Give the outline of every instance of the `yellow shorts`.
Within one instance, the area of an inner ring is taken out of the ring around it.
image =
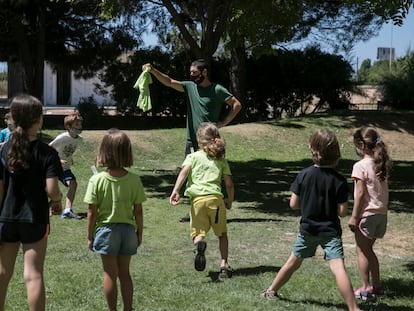
[[[190,216],[191,218],[190,223],[191,233],[191,237],[193,238],[199,235],[200,236],[205,237],[210,228],[212,228],[216,236],[220,237],[222,234],[227,232],[227,228],[226,209],[223,199],[221,197],[213,195],[206,196],[197,197],[192,200]]]

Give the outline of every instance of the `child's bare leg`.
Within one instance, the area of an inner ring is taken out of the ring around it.
[[[290,256],[286,262],[281,268],[277,274],[268,290],[271,291],[277,292],[283,285],[287,283],[293,274],[301,265],[303,261],[303,259],[295,256],[292,251]]]
[[[130,265],[131,256],[118,256],[118,265],[119,277],[121,290],[122,300],[123,298],[124,311],[133,311],[132,305],[133,301],[133,284],[129,269]]]
[[[117,288],[118,268],[117,257],[109,255],[101,255],[103,265],[104,275],[103,284],[104,292],[108,306],[108,311],[116,311],[117,303]]]
[[[382,286],[381,285],[379,269],[379,264],[378,259],[373,249],[373,246],[375,242],[375,239],[369,239],[360,232],[358,230],[355,234],[355,238],[357,246],[357,255],[358,267],[362,285],[364,289],[368,288],[370,285],[370,274],[372,279],[372,285],[376,287]]]
[[[45,288],[43,275],[45,258],[47,245],[47,237],[44,237],[43,239],[37,242],[28,244],[23,244],[24,262],[24,279],[26,286],[27,294],[27,298],[29,306],[29,310],[33,311],[36,310],[45,310]]]
[[[226,232],[219,237],[219,248],[221,256],[221,267],[228,267],[228,237]]]
[[[6,295],[9,282],[11,280],[14,270],[15,263],[18,252],[19,251],[20,243],[16,242],[17,243],[3,243],[0,247],[0,310],[4,310]]]
[[[65,207],[71,209],[74,201],[77,188],[77,181],[75,180],[70,180],[68,183],[68,191],[66,197],[66,203]]]
[[[342,258],[338,258],[336,259],[331,259],[329,262],[331,271],[335,277],[338,288],[346,303],[350,311],[355,311],[360,310],[356,302],[351,283],[345,269],[344,262]]]

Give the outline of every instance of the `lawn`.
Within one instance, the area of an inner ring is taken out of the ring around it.
[[[141,175],[148,199],[144,204],[144,231],[143,244],[130,264],[135,287],[134,296],[134,310],[319,310],[345,310],[345,306],[320,250],[314,258],[306,260],[301,268],[280,292],[282,301],[267,301],[259,296],[260,291],[266,288],[288,256],[298,229],[299,215],[288,208],[289,187],[298,171],[311,164],[307,147],[307,139],[316,128],[325,127],[335,131],[341,144],[342,159],[337,169],[348,178],[350,187],[352,183],[349,178],[353,163],[357,160],[352,142],[352,133],[357,126],[370,125],[377,127],[383,140],[389,147],[394,163],[390,184],[390,206],[388,231],[384,239],[377,242],[376,249],[379,258],[386,297],[373,305],[360,305],[363,310],[414,311],[414,248],[413,244],[414,198],[414,113],[357,112],[332,115],[323,114],[307,117],[236,125],[220,130],[227,142],[227,157],[231,166],[236,189],[236,200],[228,215],[228,230],[230,245],[229,262],[235,270],[233,278],[222,281],[218,280],[219,258],[217,239],[211,231],[207,237],[206,271],[198,272],[193,269],[193,252],[188,223],[179,223],[178,218],[188,213],[188,199],[177,207],[169,206],[168,198],[183,159],[185,129],[138,131],[126,131],[133,143],[135,163],[131,170]],[[47,310],[106,310],[102,287],[102,269],[99,255],[87,250],[86,231],[86,220],[64,220],[56,216],[51,219],[51,234],[49,240],[45,274],[47,295]],[[86,212],[87,206],[82,202],[94,159],[96,149],[104,131],[83,131],[84,143],[76,153],[73,171],[78,179],[79,186],[74,208],[78,212]],[[22,272],[22,256],[18,258],[14,276],[9,287],[6,310],[27,310]],[[355,287],[359,286],[354,240],[346,225],[347,217],[342,220],[347,270]],[[54,137],[60,132],[45,130],[42,136],[46,140]],[[119,297],[119,311],[123,307]]]

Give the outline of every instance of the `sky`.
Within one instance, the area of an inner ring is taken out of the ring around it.
[[[414,51],[414,9],[410,7],[410,11],[401,27],[392,25],[392,23],[384,24],[378,36],[372,38],[366,42],[362,42],[356,45],[353,51],[354,57],[358,59],[359,67],[364,59],[371,59],[371,63],[376,61],[378,47],[393,47],[395,50],[395,57],[398,58],[405,56],[408,50]]]
[[[384,24],[379,32],[378,36],[372,38],[366,42],[362,42],[356,45],[353,51],[352,56],[353,67],[360,66],[363,60],[370,59],[373,64],[376,60],[378,47],[393,47],[395,50],[395,57],[399,58],[404,56],[408,50],[414,51],[414,8],[410,8],[410,11],[401,27],[392,25],[392,23]],[[148,36],[144,36],[144,41],[146,41],[148,45],[152,45],[156,44],[156,38],[153,34]],[[6,64],[0,62],[0,72],[7,70]]]

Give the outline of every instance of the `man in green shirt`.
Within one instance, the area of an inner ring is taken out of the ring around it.
[[[210,122],[215,123],[220,128],[229,124],[235,117],[241,109],[241,102],[235,97],[225,88],[219,84],[210,81],[208,75],[208,65],[205,60],[200,59],[193,62],[190,67],[190,81],[178,81],[161,72],[148,63],[142,66],[143,72],[147,67],[151,68],[150,73],[165,86],[170,87],[180,92],[185,92],[187,103],[187,117],[186,121],[187,135],[187,139],[185,155],[198,150],[196,134],[198,128],[202,122]],[[230,106],[229,112],[223,120],[219,120],[221,111],[224,105]]]
[[[236,116],[242,107],[240,101],[235,97],[225,88],[219,84],[210,81],[208,75],[208,64],[204,59],[193,61],[190,67],[190,81],[178,81],[161,72],[148,63],[142,66],[143,71],[150,67],[150,73],[159,81],[166,86],[185,93],[187,102],[187,116],[186,120],[187,138],[185,155],[198,150],[196,133],[201,123],[206,122],[211,122],[216,124],[218,128],[228,125]],[[230,107],[228,114],[220,121],[220,114],[224,104]],[[190,221],[189,216],[181,217],[180,222]]]

